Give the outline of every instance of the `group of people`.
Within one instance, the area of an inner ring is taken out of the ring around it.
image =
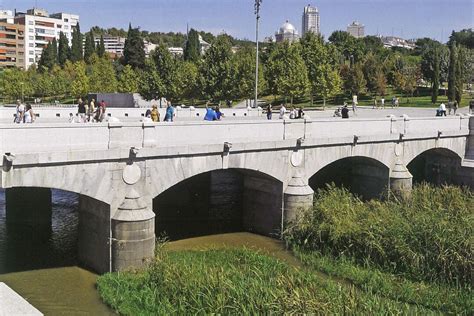
[[[341,117],[344,119],[348,119],[349,117],[349,110],[347,102],[344,102],[344,103],[343,107],[340,107],[336,108],[336,109],[333,116],[336,117]],[[354,102],[353,105],[353,112],[355,112]]]
[[[14,118],[14,123],[32,123],[35,121],[36,117],[35,113],[33,112],[32,107],[30,103],[26,103],[26,105],[22,104],[21,100],[17,100],[16,111]]]
[[[148,109],[145,113],[143,121],[146,122],[160,122],[160,114],[156,104],[152,105],[152,110]],[[164,117],[163,121],[168,122],[173,122],[176,114],[175,113],[175,109],[172,105],[168,100],[165,113],[165,117]]]
[[[385,98],[382,96],[380,100],[380,102],[376,99],[378,98],[374,98],[373,105],[372,109],[381,109],[379,108],[385,109]],[[391,106],[392,108],[399,107],[399,98],[394,96],[391,101]]]
[[[225,116],[224,115],[221,111],[220,108],[220,106],[218,105],[214,107],[209,106],[209,102],[207,103],[206,104],[206,113],[204,117],[204,120],[207,121],[211,121],[222,120],[220,119]]]
[[[102,122],[105,117],[106,108],[106,104],[103,99],[96,107],[95,103],[95,99],[91,99],[90,103],[85,102],[82,98],[78,98],[78,112],[76,118],[71,113],[69,119],[70,123],[77,123],[98,122]]]
[[[453,113],[455,116],[459,106],[457,101],[455,100],[453,101],[449,101],[447,106],[442,102],[439,107],[436,111],[436,116],[446,116],[447,114],[447,108],[448,110],[448,115],[451,115],[452,110],[455,113]]]
[[[299,119],[304,118],[305,113],[304,112],[302,107],[299,107],[297,110],[293,105],[290,111],[288,112],[285,106],[285,104],[281,104],[279,112],[279,119],[284,119],[287,113],[289,113],[289,118],[292,119]],[[264,111],[266,115],[268,120],[272,120],[273,109],[272,104],[269,103]]]

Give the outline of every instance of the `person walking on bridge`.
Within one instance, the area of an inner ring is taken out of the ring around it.
[[[20,100],[17,100],[16,111],[15,118],[14,122],[17,123],[22,123],[23,121],[23,120],[25,109],[24,105],[22,104]]]
[[[87,109],[87,121],[90,122],[93,116],[93,114],[95,111],[95,100],[93,97],[90,102],[89,107]]]

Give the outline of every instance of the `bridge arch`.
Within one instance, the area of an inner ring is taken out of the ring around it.
[[[313,190],[324,188],[328,183],[333,183],[337,186],[346,188],[355,194],[365,199],[369,199],[381,197],[385,194],[388,187],[390,170],[388,166],[376,159],[364,156],[348,156],[350,157],[341,158],[326,164],[316,172],[309,178],[309,184]]]
[[[157,235],[165,233],[170,239],[178,239],[220,233],[246,231],[258,233],[264,235],[278,235],[281,229],[282,213],[283,182],[260,171],[240,168],[229,168],[227,169],[214,169],[199,173],[178,182],[153,198],[153,210],[156,214],[155,221],[155,230]]]

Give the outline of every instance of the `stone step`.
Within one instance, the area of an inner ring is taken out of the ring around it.
[[[16,315],[29,316],[33,316],[44,315],[34,307],[23,298],[4,283],[0,281],[0,316],[12,316]]]

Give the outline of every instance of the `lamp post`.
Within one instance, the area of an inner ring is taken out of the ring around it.
[[[20,82],[21,90],[21,102],[23,103],[24,102],[24,98],[23,93],[24,89],[23,91],[24,83],[22,82]]]
[[[263,0],[255,0],[255,4],[254,6],[256,18],[256,63],[255,84],[255,95],[254,106],[256,109],[258,105],[257,101],[258,97],[258,79],[259,59],[259,46],[258,33],[260,14],[259,15],[260,10],[260,6]]]

